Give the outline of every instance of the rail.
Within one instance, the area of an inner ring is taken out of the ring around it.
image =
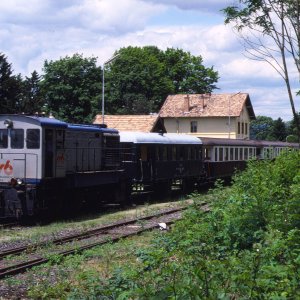
[[[159,213],[139,218],[132,219],[124,222],[120,222],[94,229],[78,234],[69,236],[51,241],[55,245],[63,245],[72,242],[72,248],[60,251],[57,250],[56,255],[65,256],[84,251],[84,250],[110,242],[115,242],[123,238],[139,234],[152,229],[158,228],[158,223],[163,222],[169,225],[175,221],[181,218],[181,213],[186,207],[171,209],[159,212]],[[48,243],[31,245],[26,247],[16,248],[1,252],[0,271],[0,279],[21,273],[35,266],[48,262],[50,258],[37,255],[38,254],[33,254],[26,260],[21,261],[17,259],[15,264],[7,265],[2,260],[9,255],[11,260],[11,255],[24,255],[30,251],[38,249],[45,246],[49,246],[49,241]],[[201,206],[202,210],[206,211],[209,209],[206,203]],[[74,241],[83,241],[82,245],[76,245],[74,248]],[[52,249],[51,253],[55,252]]]

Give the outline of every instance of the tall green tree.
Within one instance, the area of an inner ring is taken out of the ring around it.
[[[296,124],[299,139],[300,141],[300,120],[297,113],[291,83],[291,78],[295,70],[300,76],[300,4],[299,0],[237,0],[235,5],[230,6],[224,9],[226,17],[225,23],[234,23],[237,30],[240,34],[245,46],[246,52],[250,58],[257,60],[266,62],[272,66],[285,82],[292,111]],[[289,63],[290,58],[294,64]]]
[[[67,56],[56,61],[45,61],[44,66],[44,74],[41,83],[42,94],[43,94],[45,101],[45,108],[46,112],[51,113],[57,118],[70,122],[79,123],[90,123],[95,115],[99,110],[99,105],[101,97],[101,68],[96,66],[96,58],[85,58],[79,54],[75,54],[71,57]]]
[[[297,128],[295,119],[294,117],[291,121],[287,122],[287,136],[288,134],[287,140],[291,142],[296,142],[298,141],[297,136]],[[298,113],[298,118],[300,118],[300,113]]]
[[[117,58],[108,65],[105,70],[106,78],[106,97],[107,101],[106,110],[110,113],[122,113],[137,114],[153,112],[157,112],[169,94],[180,93],[208,93],[217,87],[215,85],[218,79],[218,73],[211,68],[207,68],[203,66],[202,58],[193,56],[188,52],[184,52],[183,50],[170,48],[165,51],[159,50],[156,46],[136,47],[131,47],[123,48],[116,52]]]
[[[108,102],[107,111],[111,113],[138,114],[153,112],[157,111],[162,101],[169,93],[173,92],[173,86],[171,81],[166,75],[166,69],[163,60],[163,52],[156,47],[149,46],[141,48],[128,46],[127,48],[122,48],[116,52],[117,58],[109,65],[105,71],[107,74],[106,78],[108,95],[107,96]]]
[[[20,74],[14,76],[11,64],[7,61],[7,57],[2,53],[0,53],[0,113],[16,113],[21,112],[21,108],[20,103],[22,95],[22,78]]]
[[[277,141],[285,141],[287,136],[287,130],[286,125],[281,118],[276,119],[278,120],[273,121],[272,135],[274,136]]]
[[[273,133],[274,120],[270,117],[262,116],[258,116],[257,115],[256,120],[251,121],[250,126],[250,137],[251,139],[260,140],[276,140],[276,138]]]
[[[33,71],[30,77],[26,77],[24,81],[23,82],[23,96],[21,105],[22,109],[22,112],[29,114],[32,114],[37,112],[40,113],[43,111],[44,101],[43,97],[41,93],[40,83],[41,77],[37,72],[38,71]]]
[[[167,70],[167,76],[172,82],[174,86],[174,93],[210,93],[217,88],[215,84],[218,80],[218,73],[214,71],[213,67],[207,68],[203,65],[203,60],[201,56],[194,56],[189,53],[191,52],[186,52],[181,49],[168,48],[164,53],[164,58]]]

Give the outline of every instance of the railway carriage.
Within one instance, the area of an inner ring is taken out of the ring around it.
[[[73,125],[55,119],[36,116],[16,115],[0,115],[0,217],[34,215],[47,211],[60,211],[63,207],[65,211],[72,210],[82,198],[95,196],[99,194],[107,196],[111,194],[111,189],[117,193],[119,188],[123,173],[120,169],[119,142],[119,136],[118,131],[94,125]],[[121,190],[118,195],[122,195]]]
[[[151,190],[162,194],[170,191],[172,185],[179,184],[185,189],[195,186],[194,184],[203,180],[204,172],[204,168],[202,158],[202,143],[198,138],[188,135],[169,134],[157,133],[127,132],[120,132],[120,136],[122,160],[125,171],[129,184],[133,186],[133,190]]]
[[[299,144],[276,141],[241,140],[235,139],[211,138],[203,137],[201,140],[203,144],[203,158],[205,166],[207,181],[213,181],[217,178],[228,178],[232,176],[237,169],[241,171],[246,168],[247,160],[254,159],[273,159],[278,156],[282,152],[291,149],[299,148]]]

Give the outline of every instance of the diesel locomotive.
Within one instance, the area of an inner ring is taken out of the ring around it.
[[[119,138],[118,131],[95,125],[74,125],[51,118],[37,116],[15,115],[0,115],[0,217],[18,216],[31,216],[50,211],[74,210],[82,202],[101,196],[121,198],[124,193],[121,189],[125,186],[121,183],[123,173],[120,167]]]
[[[190,135],[161,133],[119,132],[104,125],[83,125],[71,124],[51,118],[39,116],[15,115],[0,115],[0,218],[15,217],[40,216],[48,212],[52,213],[67,212],[79,210],[86,204],[95,207],[102,201],[113,201],[126,204],[132,192],[152,191],[161,194],[168,193],[175,184],[185,190],[190,190],[199,185],[220,178],[231,176],[235,171],[245,169],[247,159],[272,159],[287,149],[300,147],[299,145],[280,142],[252,141],[226,139],[198,138]]]

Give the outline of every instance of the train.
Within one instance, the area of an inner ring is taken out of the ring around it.
[[[255,141],[208,138],[200,138],[190,135],[166,133],[120,132],[103,125],[70,124],[53,118],[35,115],[19,115],[0,115],[0,219],[9,218],[22,218],[62,212],[80,211],[83,205],[96,206],[102,202],[127,203],[133,193],[153,192],[159,195],[168,194],[175,185],[187,191],[218,178],[230,177],[236,170],[243,170],[246,166],[246,161],[251,158],[264,159],[272,159],[287,149],[299,148],[299,144],[279,142]]]

